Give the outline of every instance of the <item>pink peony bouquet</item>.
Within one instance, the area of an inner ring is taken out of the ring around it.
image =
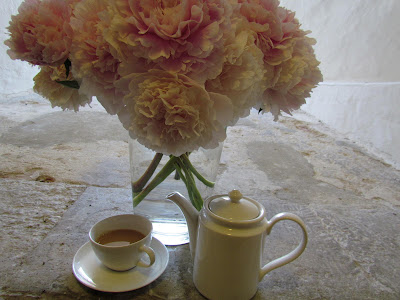
[[[117,115],[132,138],[161,155],[170,155],[170,161],[158,175],[158,180],[144,188],[150,176],[144,176],[145,180],[136,184],[138,188],[134,203],[138,204],[148,192],[175,170],[179,172],[188,189],[193,204],[198,208],[203,204],[201,198],[189,178],[192,173],[207,184],[212,184],[199,175],[190,163],[189,153],[199,148],[214,148],[226,138],[226,128],[235,124],[239,118],[246,117],[252,108],[272,113],[277,121],[281,111],[288,113],[300,107],[322,78],[312,47],[316,41],[306,35],[310,32],[301,29],[294,13],[280,6],[279,0],[48,0],[25,0],[20,6],[18,15],[12,17],[9,27],[10,37],[5,43],[9,48],[8,53],[12,59],[19,59],[40,66],[41,70],[34,79],[34,90],[50,101],[52,105],[77,111],[95,96],[108,113]]]

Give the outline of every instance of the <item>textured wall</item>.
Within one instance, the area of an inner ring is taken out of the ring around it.
[[[303,106],[304,110],[315,116],[331,127],[346,135],[349,138],[364,146],[379,157],[383,159],[388,163],[400,170],[400,120],[399,116],[400,110],[399,106],[400,88],[400,84],[391,82],[383,83],[348,83],[324,82],[315,90],[307,105]]]
[[[311,36],[317,39],[316,52],[320,62],[325,81],[358,82],[394,82],[400,81],[400,62],[398,58],[400,47],[400,28],[399,24],[400,10],[400,0],[386,0],[382,1],[370,0],[336,0],[332,1],[322,0],[281,0],[281,5],[295,11],[297,17],[303,25],[303,29],[312,30]]]
[[[32,66],[25,62],[11,60],[6,52],[8,47],[4,45],[4,41],[8,39],[7,29],[11,16],[17,14],[18,7],[23,0],[0,0],[0,63],[0,94],[12,94],[27,91],[33,87],[32,79],[38,71],[37,67]]]
[[[317,57],[321,62],[321,70],[324,76],[324,82],[315,91],[303,109],[350,138],[369,148],[373,152],[400,169],[400,108],[399,104],[400,92],[400,62],[398,58],[400,51],[400,1],[396,0],[377,1],[373,0],[336,0],[332,1],[322,0],[281,0],[282,5],[294,11],[305,29],[313,31],[311,36],[317,39],[317,44],[315,48]]]

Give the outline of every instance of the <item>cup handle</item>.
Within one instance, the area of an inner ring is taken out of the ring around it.
[[[141,259],[137,264],[137,266],[146,268],[151,266],[154,264],[155,260],[155,254],[153,249],[152,248],[145,245],[143,245],[138,249],[142,252],[144,252],[149,256],[150,260],[150,263],[148,264],[144,262]]]
[[[278,222],[284,220],[288,220],[296,222],[301,228],[303,233],[302,239],[298,246],[292,251],[286,255],[276,259],[268,263],[260,269],[259,278],[260,282],[264,276],[271,271],[275,269],[291,262],[300,256],[305,249],[308,241],[308,236],[305,224],[297,215],[290,213],[279,213],[272,218],[268,223],[267,228],[267,235],[269,235],[274,225]]]

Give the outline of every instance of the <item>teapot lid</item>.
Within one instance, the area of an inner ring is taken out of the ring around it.
[[[251,201],[243,197],[240,191],[236,190],[232,190],[228,195],[217,198],[209,202],[209,207],[210,211],[219,216],[226,219],[233,220],[251,220],[256,218],[260,215],[260,211],[258,206]]]

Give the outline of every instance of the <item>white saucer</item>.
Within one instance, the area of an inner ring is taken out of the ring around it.
[[[152,239],[151,246],[155,252],[156,256],[155,264],[148,268],[135,267],[128,271],[120,272],[109,269],[102,264],[95,255],[89,242],[83,245],[77,252],[74,257],[72,267],[73,272],[78,281],[88,287],[99,291],[108,292],[122,292],[131,291],[146,286],[158,278],[165,270],[169,260],[168,250],[166,248],[160,241],[153,237]]]

